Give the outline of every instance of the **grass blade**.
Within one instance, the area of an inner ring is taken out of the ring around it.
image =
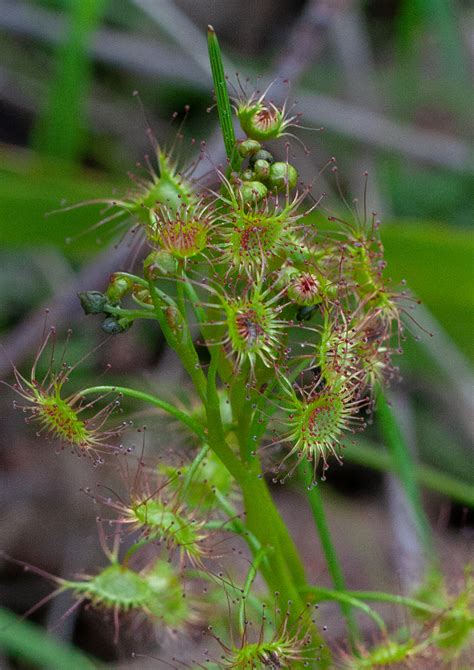
[[[72,163],[79,158],[83,144],[85,131],[83,120],[83,112],[90,75],[90,63],[87,51],[89,40],[100,19],[105,4],[104,0],[80,0],[82,1],[69,3],[69,30],[56,51],[56,72],[49,93],[49,99],[33,133],[34,144],[40,153],[57,157]]]
[[[400,427],[380,387],[377,392],[377,417],[383,438],[391,455],[395,470],[399,478],[411,507],[419,536],[428,555],[434,557],[433,539],[430,526],[423,508],[420,491],[415,473],[415,464],[407,444],[406,444]]]
[[[5,609],[0,609],[0,648],[10,655],[24,660],[36,667],[44,668],[50,670],[93,670],[98,668],[99,664],[94,662],[76,649],[58,641],[48,635],[46,631],[28,621],[22,620],[12,613]]]
[[[232,118],[232,111],[229,98],[220,48],[216,34],[212,26],[208,26],[208,42],[209,56],[215,91],[218,114],[227,156],[232,170],[239,170],[240,162],[236,149],[236,142]]]

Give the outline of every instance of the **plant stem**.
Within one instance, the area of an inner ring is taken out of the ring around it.
[[[79,395],[84,396],[99,393],[116,393],[128,397],[136,399],[157,407],[168,413],[192,430],[204,444],[207,439],[204,429],[201,425],[186,413],[167,402],[151,394],[141,391],[126,387],[118,386],[108,386],[102,385],[87,388],[80,391]]]
[[[246,514],[246,524],[250,530],[256,537],[264,549],[273,550],[270,556],[268,569],[264,562],[261,567],[261,571],[272,593],[279,592],[283,604],[291,601],[290,624],[296,624],[299,616],[305,609],[305,603],[300,594],[306,584],[304,570],[293,542],[272,500],[265,481],[252,474],[242,485],[242,489]],[[327,668],[331,667],[330,653],[318,631],[314,629],[311,641],[316,645],[322,644],[320,668]]]
[[[335,601],[348,606],[357,608],[364,612],[368,616],[373,619],[382,631],[386,632],[386,627],[382,617],[378,613],[355,596],[350,592],[321,588],[323,587],[310,586],[305,589],[304,592],[314,595],[317,601]]]
[[[436,608],[416,599],[399,595],[382,592],[366,591],[347,591],[348,594],[358,599],[380,602],[388,602],[405,606],[429,614],[439,614],[439,609]]]
[[[209,445],[234,477],[239,483],[246,479],[247,473],[245,469],[226,441],[222,421],[220,410],[220,403],[217,391],[216,381],[216,377],[218,365],[219,351],[218,347],[210,347],[211,362],[209,367],[207,379],[207,396],[205,405],[208,425],[208,441]]]
[[[171,329],[168,323],[161,304],[159,292],[152,281],[148,281],[148,286],[155,310],[156,315],[168,344],[179,356],[185,369],[191,378],[198,394],[204,403],[206,396],[206,379],[200,365],[199,359],[193,344],[189,329],[183,317],[183,324],[184,332],[181,339],[176,336]]]
[[[313,478],[311,473],[305,463],[300,463],[298,467],[299,476],[306,485],[306,495],[308,499],[318,533],[329,572],[336,591],[346,592],[346,586],[342,568],[339,562],[335,548],[332,542],[331,536],[325,513],[320,488],[312,483]],[[354,649],[357,641],[360,640],[360,632],[355,618],[350,605],[347,601],[341,600],[340,605],[341,611],[346,621],[350,642]]]

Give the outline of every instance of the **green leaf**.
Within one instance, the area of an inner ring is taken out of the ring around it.
[[[28,621],[22,620],[6,609],[0,609],[0,648],[13,657],[19,658],[31,663],[36,667],[52,670],[94,670],[100,666],[73,647],[60,642],[51,637],[45,630]]]
[[[103,197],[112,197],[117,191],[117,185],[96,174],[84,172],[70,176],[67,171],[59,170],[62,163],[56,160],[44,160],[36,162],[32,160],[19,160],[2,149],[0,159],[2,166],[0,170],[0,244],[4,248],[8,246],[13,248],[53,245],[60,248],[70,256],[82,255],[86,252],[98,251],[97,237],[114,230],[113,224],[80,236],[102,219],[101,215],[104,205],[92,205],[48,215],[55,210]],[[69,245],[66,241],[67,237],[73,239]],[[126,186],[118,191],[126,191]]]

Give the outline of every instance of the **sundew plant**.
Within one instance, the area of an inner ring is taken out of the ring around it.
[[[328,216],[324,200],[299,180],[298,167],[291,162],[291,145],[298,132],[298,115],[271,102],[271,91],[229,95],[216,35],[209,27],[209,52],[218,114],[227,157],[226,165],[216,168],[212,188],[198,184],[172,153],[157,145],[148,180],[138,181],[126,197],[109,200],[110,218],[128,222],[147,249],[135,272],[114,271],[106,287],[92,287],[79,295],[85,315],[101,315],[103,331],[118,337],[140,319],[154,321],[188,375],[193,398],[182,406],[141,389],[117,385],[98,385],[67,392],[74,370],[64,362],[52,363],[45,374],[40,364],[54,343],[55,332],[47,334],[29,375],[15,369],[16,404],[40,432],[103,469],[120,467],[126,492],[86,490],[110,524],[98,524],[106,561],[92,573],[66,579],[49,576],[59,592],[70,591],[77,607],[83,602],[114,618],[117,641],[122,617],[131,615],[168,633],[186,635],[197,627],[205,630],[207,651],[193,662],[181,659],[156,660],[156,667],[228,669],[341,668],[360,670],[388,667],[460,667],[459,658],[473,628],[471,576],[467,571],[462,593],[450,595],[443,586],[410,457],[383,388],[397,373],[393,357],[401,352],[406,327],[418,328],[410,312],[415,301],[404,287],[392,286],[387,278],[378,217],[368,209],[367,198]],[[381,425],[428,560],[426,583],[410,596],[348,590],[324,515],[322,482],[344,463],[344,449],[375,415]],[[309,582],[297,548],[271,496],[268,485],[281,483],[297,487],[307,496],[333,585],[331,590]],[[186,443],[186,456],[152,463],[145,453],[138,456],[121,446],[121,436],[130,426],[115,417],[122,397],[159,410],[176,435],[176,445]],[[343,648],[332,649],[325,639],[325,625],[317,605],[329,600],[338,602],[347,633]],[[393,632],[369,602],[384,601],[406,608],[412,625]],[[234,536],[247,545],[246,575],[238,578],[222,567]],[[379,632],[369,640],[360,636],[359,618],[371,617]],[[326,167],[337,181],[337,165],[332,157]]]

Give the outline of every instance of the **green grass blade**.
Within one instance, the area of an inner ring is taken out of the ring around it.
[[[345,579],[343,573],[331,536],[325,513],[319,486],[314,486],[312,482],[312,472],[306,463],[301,463],[298,468],[298,472],[300,477],[306,486],[306,494],[311,510],[331,578],[334,586],[336,590],[342,592],[346,591]],[[360,640],[360,632],[358,628],[357,622],[352,612],[351,605],[347,600],[339,600],[341,611],[346,621],[348,631],[351,644],[355,649],[357,641]]]
[[[446,496],[457,502],[474,508],[474,488],[471,484],[461,481],[428,465],[417,464],[414,470],[414,474],[419,484],[431,490]],[[389,472],[395,469],[392,458],[388,454],[374,446],[367,446],[367,442],[362,443],[358,441],[354,444],[347,444],[344,450],[344,457],[347,461],[379,471]]]
[[[414,519],[419,536],[428,555],[434,557],[433,539],[430,526],[423,508],[420,491],[415,473],[415,464],[409,449],[406,443],[399,425],[380,387],[377,391],[377,418],[383,438],[393,461],[394,467],[402,485],[412,510]]]
[[[239,170],[240,162],[236,149],[236,142],[232,118],[232,111],[229,98],[220,48],[216,34],[212,26],[208,26],[208,42],[209,56],[215,91],[218,114],[227,156],[232,170]]]
[[[98,669],[99,665],[74,648],[58,641],[53,638],[44,630],[28,621],[22,620],[12,613],[5,609],[0,609],[0,648],[8,654],[14,657],[31,663],[33,667],[44,668],[48,670],[91,670]]]
[[[91,72],[90,61],[87,51],[89,40],[100,20],[106,0],[82,0],[69,2],[69,30],[56,51],[56,71],[52,81],[47,102],[33,134],[34,147],[41,153],[57,157],[72,163],[79,158],[84,142],[85,129],[83,119],[83,114]]]

